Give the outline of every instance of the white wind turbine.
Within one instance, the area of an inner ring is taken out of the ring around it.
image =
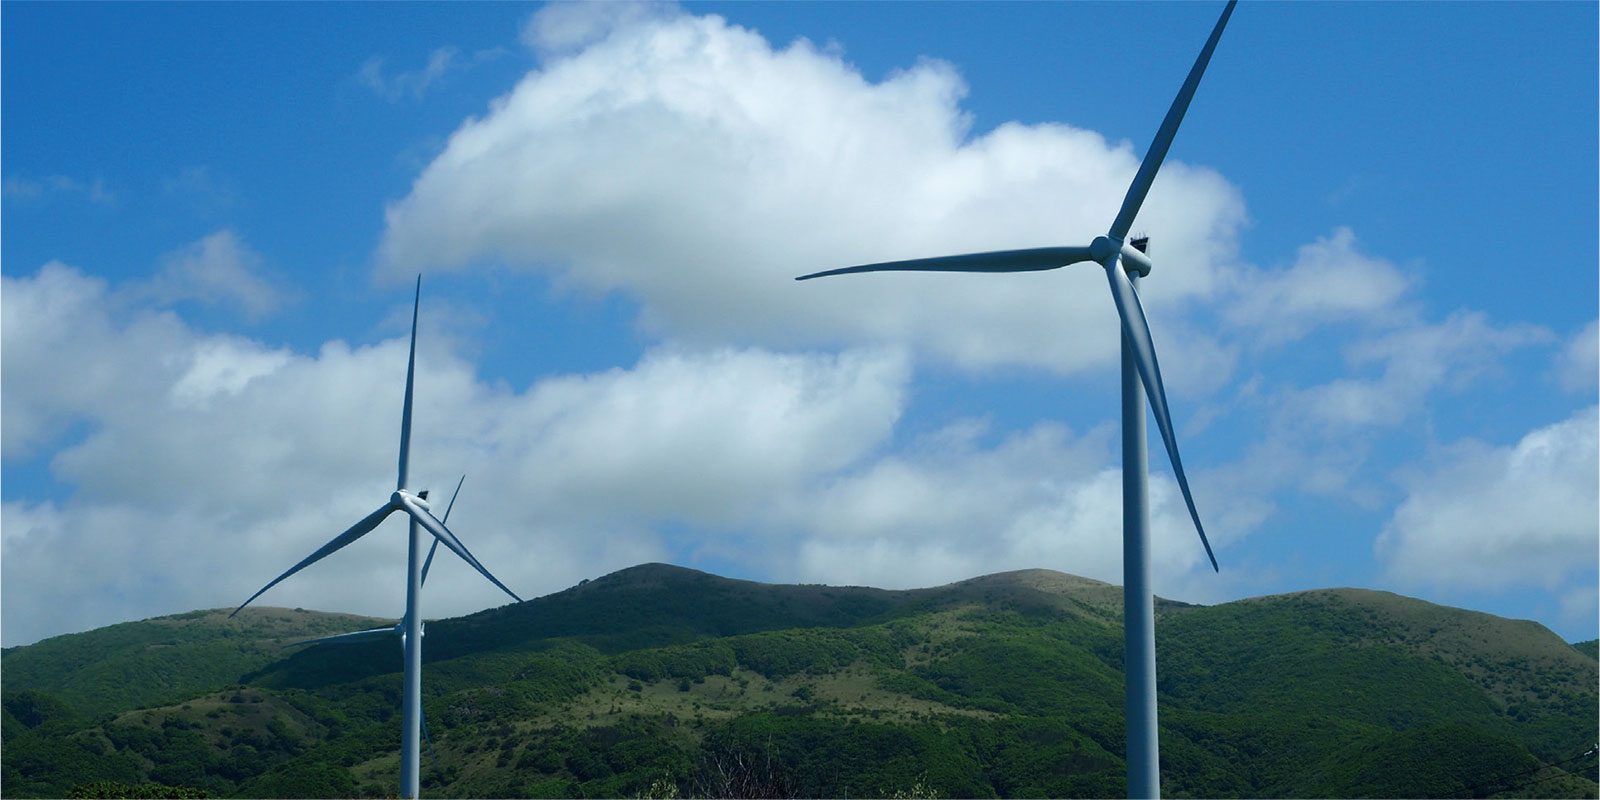
[[[417,283],[401,428],[397,487],[385,504],[303,560],[270,582],[239,606],[230,617],[272,587],[293,574],[353,542],[374,529],[393,512],[404,511],[410,518],[405,616],[397,627],[342,635],[353,640],[400,633],[404,650],[404,684],[402,710],[401,797],[412,798],[419,796],[421,709],[421,662],[422,624],[420,608],[421,585],[427,566],[420,557],[424,531],[434,536],[434,547],[442,543],[516,601],[521,602],[519,597],[491,574],[429,510],[426,490],[413,494],[406,489],[414,386],[417,314],[420,303],[420,274]],[[430,563],[434,552],[430,549],[426,560]]]
[[[1107,234],[1086,245],[989,252],[869,264],[802,275],[799,280],[851,273],[885,271],[1012,272],[1049,270],[1084,261],[1098,262],[1105,270],[1122,329],[1122,371],[1125,661],[1128,788],[1129,797],[1158,797],[1160,792],[1157,726],[1153,596],[1149,581],[1149,525],[1146,424],[1142,395],[1147,395],[1186,505],[1214,570],[1219,569],[1195,507],[1179,455],[1157,361],[1146,318],[1136,292],[1137,278],[1148,274],[1152,265],[1142,249],[1125,239],[1163,161],[1237,0],[1229,0],[1157,133]]]
[[[356,644],[370,641],[394,638],[404,651],[408,619],[403,618],[400,622],[390,626],[291,642],[284,645],[283,648],[327,644]],[[419,588],[425,584],[439,542],[436,538],[431,544],[428,554],[423,564],[419,581]],[[440,518],[440,523],[447,523],[449,514],[464,482],[463,474],[444,513]],[[427,729],[425,717],[419,707],[418,717],[423,740],[427,743],[431,754],[433,750]],[[425,622],[419,627],[425,637]],[[418,496],[427,494],[425,489]]]

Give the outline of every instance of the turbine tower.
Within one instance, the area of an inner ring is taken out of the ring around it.
[[[1157,729],[1153,597],[1150,586],[1146,419],[1142,401],[1147,396],[1188,511],[1214,571],[1219,567],[1201,523],[1179,455],[1153,344],[1136,288],[1138,279],[1150,273],[1151,262],[1143,251],[1126,240],[1138,212],[1163,161],[1237,0],[1229,0],[1152,142],[1107,233],[1084,246],[1053,247],[968,254],[869,264],[819,272],[796,278],[802,280],[842,274],[883,271],[1016,272],[1048,270],[1090,260],[1103,266],[1121,323],[1125,655],[1128,797],[1158,797],[1160,792]]]
[[[407,490],[408,467],[414,384],[417,317],[420,301],[420,274],[417,281],[400,438],[397,487],[386,503],[309,556],[264,586],[237,608],[230,617],[268,590],[291,575],[346,546],[373,530],[392,513],[402,510],[410,517],[405,615],[399,627],[404,649],[404,684],[402,712],[401,797],[418,798],[420,785],[421,684],[422,624],[420,608],[421,587],[426,568],[421,557],[424,530],[433,536],[435,545],[442,543],[495,585],[520,603],[520,598],[490,573],[430,511],[426,490],[413,494]],[[375,633],[389,634],[394,628],[343,635],[352,639],[369,638]],[[433,551],[426,558],[431,563]]]

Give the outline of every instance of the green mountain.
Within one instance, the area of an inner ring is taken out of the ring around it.
[[[436,758],[424,757],[424,794],[436,796],[1018,796],[1117,796],[1124,793],[1120,587],[1044,570],[1011,572],[920,590],[760,584],[650,563],[618,572],[536,600],[428,624],[423,703]],[[1163,789],[1168,796],[1596,797],[1597,660],[1540,626],[1372,591],[1333,588],[1205,606],[1157,602]],[[286,641],[381,623],[299,610],[260,609],[229,620],[217,610],[123,624],[4,651],[0,784],[8,796],[60,796],[98,780],[125,791],[157,783],[245,797],[385,796],[398,774],[399,651],[387,643],[283,650]]]

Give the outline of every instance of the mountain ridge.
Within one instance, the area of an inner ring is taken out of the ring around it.
[[[1014,570],[918,589],[760,583],[655,562],[622,569],[522,603],[429,622],[423,692],[439,763],[425,770],[426,792],[473,796],[638,796],[658,784],[686,796],[725,792],[705,783],[719,759],[767,759],[800,795],[890,794],[918,787],[954,796],[1099,796],[1121,794],[1121,587],[1048,569]],[[1539,625],[1348,586],[1271,595],[1209,606],[1158,602],[1158,673],[1165,782],[1168,795],[1394,796],[1441,793],[1595,796],[1592,760],[1573,759],[1596,740],[1596,661]],[[193,612],[106,628],[5,651],[5,784],[14,796],[65,794],[82,775],[179,783],[245,796],[371,795],[393,790],[400,660],[391,644],[282,649],[290,637],[336,633],[382,621],[268,607],[223,624],[224,610]],[[158,669],[167,671],[165,696],[116,691]],[[1537,787],[1479,792],[1515,774],[1534,775]],[[1407,775],[1392,767],[1422,758],[1430,766]]]

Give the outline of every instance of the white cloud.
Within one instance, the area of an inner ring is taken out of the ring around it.
[[[61,501],[8,501],[3,508],[4,632],[7,643],[124,620],[237,602],[385,501],[392,488],[407,339],[355,348],[333,341],[312,356],[271,349],[244,338],[197,333],[172,313],[120,306],[127,297],[65,265],[51,264],[34,276],[3,279],[5,454],[26,453],[83,422],[50,460],[51,474],[71,491]],[[657,529],[672,522],[731,527],[765,515],[764,499],[793,492],[824,474],[866,457],[886,440],[903,408],[910,362],[894,351],[848,351],[839,355],[784,354],[755,349],[657,348],[631,369],[545,379],[523,391],[485,384],[451,349],[426,339],[420,343],[411,484],[446,492],[462,470],[470,476],[450,524],[495,575],[527,597],[562,588],[581,577],[671,555]],[[387,616],[399,612],[405,527],[394,521],[259,601]],[[430,581],[427,614],[449,616],[504,602],[495,589],[462,565],[449,562]],[[741,550],[764,552],[760,537],[738,541]]]
[[[0,275],[0,345],[3,349],[0,372],[5,391],[0,394],[4,424],[0,428],[1,451],[6,458],[25,457],[84,417],[116,412],[120,395],[149,393],[173,341],[180,335],[175,319],[158,315],[143,315],[132,321],[114,321],[108,287],[102,279],[88,277],[60,262],[50,262],[28,280]],[[103,358],[98,349],[110,341],[124,344],[131,358],[116,360]]]
[[[1335,434],[1365,427],[1397,425],[1424,411],[1423,399],[1436,390],[1463,390],[1479,379],[1499,372],[1504,357],[1517,349],[1549,341],[1553,335],[1544,328],[1527,324],[1493,325],[1482,312],[1457,311],[1438,324],[1414,323],[1359,341],[1345,352],[1352,367],[1379,366],[1382,374],[1375,378],[1342,378],[1288,394],[1283,401],[1284,416],[1299,425],[1323,428]]]
[[[922,441],[907,452],[886,457],[800,497],[775,518],[803,532],[795,538],[796,555],[792,564],[773,565],[781,579],[905,588],[936,585],[992,572],[1043,566],[1118,584],[1122,582],[1122,487],[1109,426],[1078,437],[1059,425],[1045,422],[1008,436],[991,448],[980,445],[985,428],[970,421],[956,424]],[[1171,596],[1191,571],[1211,571],[1174,481],[1159,471],[1151,477],[1152,563],[1157,590]],[[1217,501],[1208,508],[1212,520],[1231,515],[1222,509],[1229,502],[1204,491],[1210,483],[1201,484],[1202,498]],[[1213,545],[1227,544],[1245,531],[1231,528],[1219,542],[1212,530]]]
[[[600,513],[710,525],[727,524],[762,517],[767,499],[809,477],[851,464],[888,435],[904,404],[910,366],[901,355],[849,352],[836,357],[773,354],[765,351],[721,349],[702,353],[654,351],[631,370],[550,379],[539,384],[516,414],[504,417],[485,442],[520,444],[537,458],[522,477],[537,504],[593,515]],[[562,465],[558,472],[543,471],[548,462]]]
[[[1356,508],[1374,511],[1392,502],[1393,489],[1377,476],[1374,465],[1394,458],[1390,436],[1429,422],[1443,395],[1465,393],[1478,383],[1504,374],[1518,350],[1550,341],[1549,330],[1526,324],[1497,325],[1480,312],[1459,311],[1436,323],[1403,316],[1404,322],[1364,333],[1344,348],[1345,368],[1312,367],[1311,374],[1328,379],[1307,387],[1275,386],[1259,375],[1238,386],[1222,412],[1202,409],[1202,419],[1225,413],[1246,418],[1257,433],[1245,443],[1239,462],[1216,469],[1225,479],[1225,492],[1265,503],[1275,492],[1287,491],[1342,500]]]
[[[384,73],[385,58],[374,56],[365,61],[356,76],[359,83],[389,102],[395,103],[405,99],[420,100],[427,92],[440,84],[448,74],[497,58],[505,54],[504,49],[496,48],[477,51],[469,58],[462,58],[457,47],[443,46],[430,52],[427,63],[421,69],[399,72],[389,76]]]
[[[236,305],[250,320],[258,320],[280,308],[287,300],[287,293],[261,277],[263,258],[230,230],[221,230],[163,256],[160,270],[150,280],[131,289],[133,295],[150,298],[163,305],[189,300],[212,304]]]
[[[548,5],[530,17],[520,33],[523,43],[547,60],[568,55],[601,41],[618,28],[654,21],[665,21],[681,16],[682,12],[673,4],[658,2],[634,2],[620,0],[606,3],[560,3]]]
[[[1556,366],[1558,378],[1562,386],[1568,391],[1594,393],[1600,380],[1600,333],[1597,329],[1597,321],[1592,320],[1572,336],[1558,356]]]
[[[29,201],[51,194],[82,195],[95,205],[113,205],[116,201],[115,195],[107,189],[103,179],[98,177],[88,182],[65,175],[51,175],[37,180],[14,175],[5,179],[1,187],[5,197],[12,200]]]
[[[1284,270],[1269,272],[1246,271],[1238,276],[1239,296],[1225,312],[1232,322],[1253,328],[1253,340],[1260,344],[1279,344],[1297,339],[1317,325],[1393,315],[1395,304],[1412,282],[1388,261],[1363,255],[1357,251],[1355,235],[1349,228],[1339,228],[1332,236],[1301,247],[1294,264]]]
[[[1397,508],[1375,544],[1390,576],[1408,584],[1491,591],[1529,585],[1554,589],[1564,586],[1576,571],[1591,581],[1600,552],[1600,413],[1590,406],[1568,419],[1530,432],[1512,447],[1496,447],[1469,440],[1449,448],[1432,471],[1410,478],[1407,499]]]
[[[1091,265],[1052,273],[999,276],[906,275],[864,276],[797,284],[792,277],[829,266],[940,253],[1087,242],[1111,220],[1139,161],[1130,144],[1111,145],[1096,133],[1063,125],[1008,124],[973,138],[959,103],[966,89],[951,66],[927,60],[874,85],[840,59],[802,40],[776,51],[761,36],[715,18],[554,3],[529,22],[529,40],[559,53],[478,118],[462,125],[404,198],[389,205],[380,255],[385,275],[498,262],[547,271],[564,287],[585,292],[623,291],[641,301],[643,325],[656,334],[697,342],[758,341],[771,345],[905,343],[967,368],[1019,363],[1064,371],[1113,363],[1118,347],[1115,317],[1101,274]],[[1145,291],[1154,310],[1212,292],[1244,212],[1236,191],[1213,172],[1169,161],[1139,220],[1172,256]]]

